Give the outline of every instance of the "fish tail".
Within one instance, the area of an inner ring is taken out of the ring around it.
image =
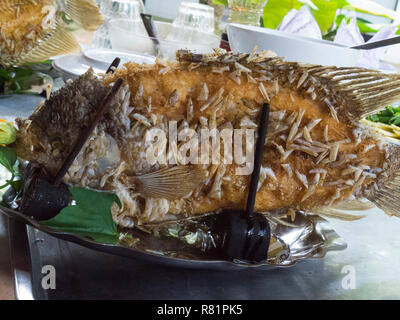
[[[370,115],[399,100],[400,96],[400,74],[387,74],[377,71],[360,68],[336,68],[333,70],[326,70],[325,74],[320,76],[325,80],[327,85],[331,87],[342,99],[344,106],[344,110],[352,120],[360,120]]]
[[[100,13],[99,8],[95,0],[67,0],[64,10],[67,15],[77,23],[82,26],[82,28],[88,31],[93,31],[97,30],[97,28],[103,24],[105,20],[102,14]]]
[[[26,54],[20,57],[18,64],[44,61],[49,57],[63,54],[67,53],[78,52],[80,51],[80,47],[73,35],[62,25],[58,24],[54,30],[44,39],[39,44]]]

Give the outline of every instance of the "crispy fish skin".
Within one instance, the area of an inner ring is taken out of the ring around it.
[[[193,215],[217,210],[223,208],[243,208],[246,201],[250,176],[236,174],[237,164],[214,164],[204,165],[209,175],[203,184],[186,197],[174,200],[143,198],[129,182],[129,177],[157,170],[161,165],[150,165],[145,158],[146,147],[144,140],[147,131],[156,127],[168,133],[168,120],[178,120],[178,126],[196,129],[207,126],[213,128],[256,128],[261,107],[264,102],[270,102],[271,114],[255,209],[262,212],[283,208],[310,210],[334,205],[348,199],[366,197],[377,204],[389,214],[398,214],[385,200],[387,189],[397,188],[398,156],[399,148],[384,140],[371,129],[359,122],[360,118],[394,100],[400,95],[397,91],[386,92],[386,82],[391,89],[399,80],[399,76],[390,76],[363,69],[314,66],[285,62],[278,58],[267,57],[264,53],[232,55],[221,52],[208,56],[200,56],[181,51],[176,64],[158,60],[155,65],[140,65],[129,63],[111,75],[104,76],[104,84],[108,85],[121,77],[125,80],[129,94],[129,109],[126,102],[127,92],[123,94],[115,105],[114,115],[103,122],[115,128],[117,119],[129,120],[123,135],[111,135],[105,128],[100,128],[75,162],[74,168],[87,168],[75,176],[70,171],[65,181],[79,185],[111,190],[117,193],[123,204],[122,210],[114,213],[114,218],[120,225],[127,226],[171,219],[175,215]],[[92,162],[85,160],[84,154],[96,149],[96,141],[110,151],[111,145],[117,144],[119,162],[114,160],[100,178],[96,172],[99,161],[107,157],[103,151],[92,154]],[[33,161],[33,154],[22,150],[31,150],[26,144],[22,145],[33,132],[23,131],[28,122],[19,120],[20,157]],[[366,86],[367,82],[357,81],[371,76],[384,80],[383,84]],[[364,95],[367,89],[371,94],[371,100],[381,102],[374,106]],[[46,167],[49,162],[39,160],[37,155],[35,160]],[[375,91],[383,93],[380,98],[375,96]],[[348,81],[346,86],[341,85],[342,80]],[[90,178],[87,174],[90,170],[94,172]]]

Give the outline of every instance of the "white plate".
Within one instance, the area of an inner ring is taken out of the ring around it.
[[[121,50],[103,49],[97,49],[91,48],[83,51],[82,53],[83,57],[89,60],[102,63],[106,63],[107,65],[111,64],[115,57],[119,57],[121,60],[121,65],[129,61],[139,63],[154,63],[154,56],[147,55],[128,51]]]
[[[273,50],[278,56],[286,58],[287,61],[295,61],[314,64],[327,65],[332,65],[340,67],[353,67],[357,62],[361,55],[360,50],[351,49],[345,46],[333,43],[332,41],[320,40],[288,33],[271,29],[237,24],[228,24],[228,33],[229,41],[233,52],[239,52],[248,53],[252,51],[255,46],[258,46],[258,50]]]
[[[85,51],[85,55],[82,54],[66,55],[58,57],[54,60],[52,64],[54,68],[62,73],[64,81],[71,79],[75,79],[87,71],[91,66],[96,73],[104,73],[115,57],[120,57],[121,61],[120,65],[129,61],[139,63],[154,63],[155,59],[154,57],[149,56],[132,52],[127,52],[116,50],[117,51],[102,49],[89,49]]]

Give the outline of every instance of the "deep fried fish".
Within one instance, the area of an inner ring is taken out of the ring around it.
[[[171,219],[178,215],[194,215],[214,211],[223,208],[243,208],[246,201],[250,176],[236,174],[243,164],[212,163],[210,158],[192,167],[202,167],[207,176],[185,196],[175,191],[177,177],[173,176],[174,184],[158,173],[162,168],[184,165],[181,158],[175,158],[170,137],[160,149],[167,151],[168,164],[149,162],[146,151],[149,147],[148,132],[155,128],[169,134],[172,121],[176,121],[179,133],[183,129],[193,129],[191,138],[200,141],[200,130],[205,128],[256,129],[261,106],[266,101],[270,103],[271,114],[255,209],[260,212],[283,208],[313,211],[334,206],[349,200],[365,197],[391,215],[400,215],[396,203],[399,198],[399,147],[386,140],[359,120],[400,97],[400,76],[358,68],[336,68],[288,62],[264,53],[240,54],[234,55],[218,51],[213,55],[197,55],[182,51],[177,53],[178,62],[157,61],[155,65],[139,65],[130,63],[99,80],[90,71],[58,92],[28,119],[18,121],[17,153],[21,158],[40,164],[51,174],[56,172],[86,121],[90,121],[91,112],[114,81],[122,76],[126,86],[120,91],[112,109],[101,122],[65,177],[65,181],[74,185],[114,191],[122,201],[123,209],[114,211],[114,218],[120,225],[127,226]],[[155,188],[154,196],[150,197],[142,192],[140,186],[144,182],[148,189]],[[177,143],[178,152],[187,147],[184,140]],[[248,143],[245,148],[254,150],[254,145]],[[142,182],[137,177],[144,174]]]

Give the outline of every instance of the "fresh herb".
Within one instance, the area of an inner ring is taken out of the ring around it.
[[[14,142],[16,138],[16,130],[12,124],[4,120],[0,119],[0,167],[4,167],[11,175],[9,179],[2,180],[0,184],[0,190],[11,186],[15,192],[19,192],[22,187],[22,181],[18,166],[18,163],[16,153],[14,149],[9,147],[5,146]],[[2,172],[5,178],[9,175],[5,172]]]
[[[2,146],[0,146],[0,164],[4,166],[6,169],[12,173],[13,171],[14,166],[16,162],[17,158],[16,154],[14,149],[8,147]]]
[[[0,190],[6,188],[10,186],[17,192],[19,192],[22,186],[22,182],[21,175],[18,168],[18,163],[16,154],[14,149],[9,147],[4,146],[0,146],[0,165],[7,169],[11,173],[11,177],[6,180],[4,184],[0,185]]]
[[[377,122],[386,124],[391,125],[395,125],[400,126],[400,106],[397,107],[389,106],[377,114],[369,115],[366,119],[373,122]]]
[[[85,189],[71,187],[69,189],[73,200],[70,206],[66,207],[56,216],[49,220],[39,222],[44,225],[60,231],[76,234],[90,238],[98,242],[105,243],[117,243],[119,238],[119,234],[117,230],[117,226],[112,218],[111,211],[111,207],[114,202],[121,206],[119,199],[116,195],[112,194]]]

